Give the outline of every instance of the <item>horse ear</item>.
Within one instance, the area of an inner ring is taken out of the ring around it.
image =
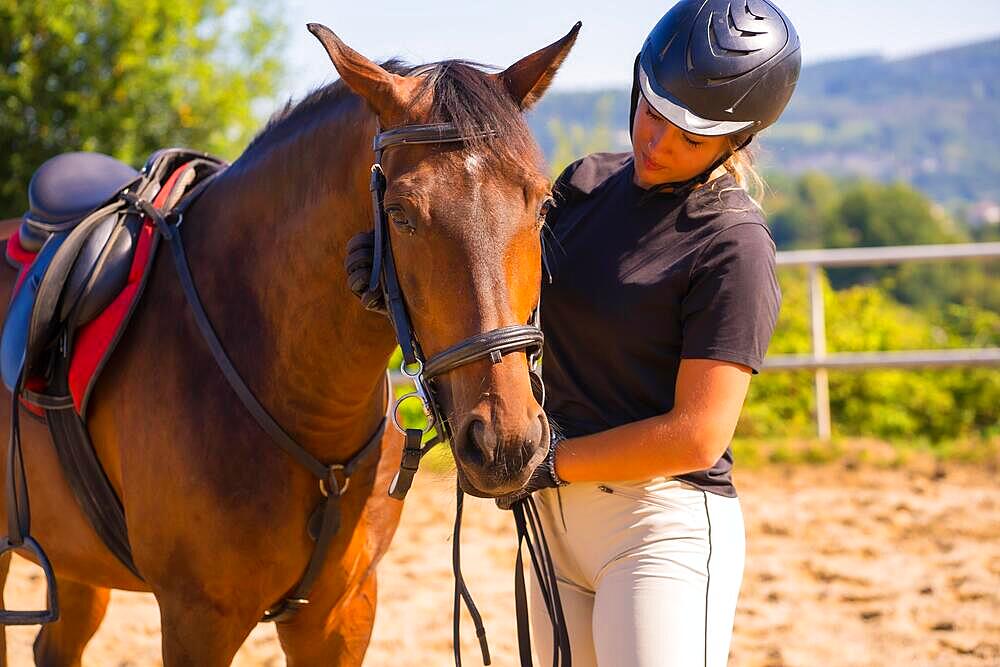
[[[565,59],[574,44],[582,23],[578,21],[563,38],[521,59],[502,72],[493,76],[501,81],[522,110],[527,110],[542,96],[549,86],[555,74]]]
[[[401,83],[405,78],[389,72],[348,46],[331,30],[322,24],[310,23],[306,27],[323,45],[340,76],[351,90],[366,100],[380,117],[384,118],[403,108],[405,84]]]

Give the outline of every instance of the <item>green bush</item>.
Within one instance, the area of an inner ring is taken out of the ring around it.
[[[830,400],[834,435],[841,436],[865,435],[894,440],[936,443],[963,437],[989,437],[997,434],[1000,421],[1000,373],[991,368],[950,368],[946,369],[887,369],[856,371],[833,371],[829,372]],[[1000,343],[1000,314],[970,306],[952,306],[941,312],[922,313],[899,304],[876,286],[857,286],[836,292],[824,281],[828,352],[854,352],[994,346]],[[799,438],[814,435],[814,395],[813,372],[765,372],[753,379],[737,435],[756,438]],[[769,354],[804,354],[810,351],[808,285],[804,270],[780,271],[783,305]]]

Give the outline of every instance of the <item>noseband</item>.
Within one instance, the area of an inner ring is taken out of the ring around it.
[[[406,437],[401,466],[388,492],[392,497],[402,500],[410,487],[421,458],[434,444],[453,439],[449,423],[445,420],[434,390],[434,380],[456,368],[486,358],[495,364],[501,363],[503,355],[523,350],[527,357],[533,391],[540,405],[545,401],[538,363],[543,347],[543,335],[539,325],[539,310],[536,305],[527,324],[506,326],[473,335],[428,358],[423,355],[404,301],[394,260],[384,202],[387,180],[381,164],[385,150],[394,146],[457,143],[494,135],[493,130],[465,136],[451,123],[404,126],[377,133],[373,143],[375,159],[371,169],[371,188],[374,217],[374,255],[368,292],[381,290],[403,357],[402,372],[413,381],[414,390],[397,400],[393,409],[393,423]],[[419,399],[427,419],[425,429],[407,429],[400,424],[397,416],[400,405],[411,398]],[[423,436],[433,428],[437,432],[426,444],[422,444]]]

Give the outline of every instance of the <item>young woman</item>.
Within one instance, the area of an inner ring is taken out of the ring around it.
[[[775,122],[791,96],[800,70],[799,40],[789,20],[767,0],[682,0],[656,24],[636,60],[631,117],[632,152],[591,154],[569,166],[554,184],[555,204],[548,221],[555,238],[548,243],[554,280],[542,288],[542,324],[545,335],[543,374],[548,396],[546,411],[558,429],[549,457],[521,492],[497,501],[502,508],[534,491],[557,574],[575,667],[681,667],[726,665],[744,563],[745,539],[740,503],[730,475],[733,462],[730,444],[752,375],[760,370],[782,299],[775,276],[775,248],[761,210],[744,188],[753,174],[746,148],[755,134]],[[542,665],[551,657],[551,627],[535,584],[532,609],[534,644]]]

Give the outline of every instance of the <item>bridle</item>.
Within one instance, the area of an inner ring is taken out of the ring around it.
[[[393,258],[383,200],[387,181],[380,162],[385,148],[407,144],[463,142],[473,137],[463,136],[452,123],[413,125],[377,133],[374,142],[375,160],[371,169],[371,188],[375,222],[375,254],[369,288],[381,289],[404,357],[404,371],[415,383],[414,395],[419,398],[430,423],[423,429],[402,429],[394,414],[403,398],[395,403],[393,421],[405,434],[405,444],[400,469],[389,491],[393,498],[404,498],[423,455],[433,444],[452,438],[433,392],[432,380],[458,367],[486,357],[499,364],[505,354],[523,349],[528,358],[532,388],[540,405],[545,401],[538,364],[543,342],[537,305],[528,324],[503,327],[472,336],[427,359],[422,355],[403,299]],[[161,237],[168,242],[181,287],[196,324],[220,370],[242,404],[273,443],[318,479],[322,498],[307,523],[315,545],[301,578],[287,596],[265,612],[263,621],[288,622],[308,602],[341,524],[340,498],[350,483],[351,475],[380,450],[386,420],[384,416],[367,442],[344,463],[328,464],[317,459],[284,430],[255,396],[228,356],[202,304],[189,267],[180,232],[185,211],[213,183],[215,175],[202,181],[171,211],[161,211],[144,199],[129,200],[130,206],[152,219]],[[522,667],[532,666],[521,544],[526,543],[553,629],[554,659],[562,658],[561,666],[570,667],[569,641],[559,597],[556,577],[534,503],[529,497],[513,505],[519,547],[515,577],[515,591],[520,658]],[[463,599],[474,621],[485,665],[491,664],[483,623],[461,575],[459,552],[463,491],[458,484],[453,551],[453,570],[456,578],[453,629],[456,666],[461,666],[459,634],[459,602]],[[432,426],[437,432],[425,447],[420,442]],[[392,393],[387,380],[387,402]]]
[[[489,130],[465,136],[451,123],[408,125],[376,133],[373,144],[374,160],[371,169],[371,189],[374,215],[374,254],[368,292],[373,293],[380,289],[403,356],[402,373],[413,381],[414,390],[397,400],[392,410],[394,426],[406,437],[400,469],[391,484],[389,495],[402,501],[410,487],[422,456],[437,443],[452,440],[449,423],[445,420],[434,390],[434,380],[456,368],[486,358],[495,364],[501,363],[503,355],[523,350],[527,357],[532,387],[539,404],[544,404],[544,392],[538,364],[544,340],[539,324],[539,307],[535,307],[527,324],[506,326],[473,335],[428,358],[424,356],[414,331],[403,297],[394,260],[384,202],[387,180],[381,163],[386,149],[405,145],[452,144],[495,135]],[[404,428],[397,417],[400,405],[411,398],[418,398],[428,421],[423,429]],[[436,434],[424,444],[423,438],[433,428]]]
[[[400,467],[389,489],[389,496],[401,500],[405,498],[423,457],[435,444],[452,440],[449,423],[445,420],[434,392],[434,380],[456,368],[486,358],[498,365],[504,355],[523,350],[526,354],[533,393],[540,406],[544,404],[544,391],[539,364],[544,339],[540,326],[540,303],[534,308],[527,324],[506,326],[473,335],[428,358],[424,357],[409,316],[399,282],[392,250],[384,199],[388,180],[381,165],[385,150],[395,146],[434,144],[453,144],[496,135],[489,130],[469,135],[462,134],[452,122],[408,125],[376,133],[373,143],[374,156],[370,186],[374,216],[374,254],[367,292],[370,296],[380,290],[403,357],[401,371],[414,383],[414,390],[398,399],[392,409],[392,422],[405,437]],[[518,542],[515,583],[519,654],[522,667],[533,666],[528,625],[527,597],[523,573],[522,544],[527,544],[532,566],[553,628],[553,664],[571,667],[569,640],[559,595],[555,571],[534,503],[530,496],[512,506]],[[460,642],[460,599],[464,602],[474,622],[485,666],[491,662],[483,623],[460,572],[460,532],[463,502],[462,486],[456,483],[456,511],[452,556],[455,590],[453,616],[453,643],[456,667],[461,667]],[[398,422],[399,405],[411,398],[419,399],[427,420],[425,428],[406,428]],[[543,242],[542,257],[544,270],[551,280]],[[424,437],[433,427],[435,434],[423,444]]]

